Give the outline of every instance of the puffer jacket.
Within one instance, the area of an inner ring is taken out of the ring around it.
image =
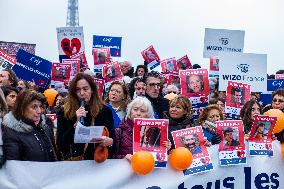
[[[30,161],[49,162],[56,161],[57,157],[55,151],[54,136],[52,131],[46,123],[45,117],[43,115],[41,121],[37,127],[32,121],[28,120],[17,120],[11,112],[10,112],[4,116],[2,124],[3,132],[3,142],[4,156],[6,160],[15,160]]]

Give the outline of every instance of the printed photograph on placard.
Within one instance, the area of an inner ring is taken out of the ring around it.
[[[240,111],[243,106],[250,98],[250,85],[236,82],[229,81],[228,84],[227,88],[227,92],[225,106],[225,112],[227,116],[228,119],[237,119],[237,115],[238,117],[240,115]]]
[[[168,137],[168,120],[164,119],[143,119],[139,118],[134,120],[134,124],[133,137],[134,138],[133,145],[133,154],[137,152],[142,150],[151,152],[153,154],[155,161],[155,167],[158,168],[163,168],[167,167],[167,148],[162,145],[163,141],[167,141]]]
[[[203,135],[202,127],[198,126],[197,127],[189,128],[175,131],[171,132],[175,144],[175,148],[181,147],[185,147],[186,148],[192,153],[193,157],[193,161],[191,165],[188,169],[184,170],[184,174],[187,175],[195,174],[208,171],[213,169],[213,166],[205,144],[204,133]]]
[[[16,57],[12,56],[8,54],[2,50],[0,48],[0,70],[7,69],[12,69],[12,68],[17,62]]]
[[[53,63],[52,66],[52,80],[55,81],[60,81],[64,82],[65,85],[69,83],[68,82],[70,79],[71,65],[68,63]]]
[[[103,79],[95,78],[94,79],[95,83],[97,84],[98,92],[99,96],[102,97],[104,89],[104,85],[105,83]]]
[[[198,97],[190,97],[189,99],[192,105],[192,111],[193,109],[192,118],[195,123],[196,122],[200,114],[203,110],[209,103],[209,96],[200,96]]]
[[[102,71],[102,76],[105,80],[107,82],[115,81],[116,80],[120,80],[123,76],[122,72],[121,71],[120,66],[118,62],[112,62],[114,63],[107,64],[103,66]]]
[[[157,53],[152,45],[151,46],[141,52],[142,55],[145,61],[148,65],[148,66],[150,69],[151,70],[158,66],[160,63],[160,59]]]
[[[209,94],[209,88],[208,71],[205,69],[190,69],[186,70],[180,70],[179,72],[181,87],[181,92],[183,96],[189,97],[208,96]]]
[[[84,50],[83,52],[80,52],[76,54],[70,56],[71,59],[79,59],[80,61],[80,70],[81,72],[87,69],[89,69],[89,68],[85,54]]]
[[[277,117],[272,117],[261,115],[256,115],[254,121],[250,134],[249,141],[249,149],[250,155],[255,156],[262,156],[264,155],[269,156],[273,156],[272,141],[272,133],[275,126],[276,120],[277,122]]]
[[[182,70],[191,69],[192,67],[191,63],[187,55],[184,56],[177,60],[177,64],[178,70]]]
[[[224,121],[218,121],[216,122],[217,130],[217,134],[222,137],[221,138],[221,142],[219,144],[219,161],[221,166],[244,164],[246,163],[246,153],[244,139],[244,130],[242,120],[226,120]]]
[[[161,60],[160,64],[161,64],[163,74],[164,73],[172,73],[177,72],[177,63],[175,58],[168,58],[170,59]]]
[[[109,48],[93,48],[93,49],[94,65],[105,64],[107,63],[110,58],[110,52]]]
[[[219,71],[219,58],[216,56],[210,56],[210,71]]]
[[[70,76],[73,77],[78,73],[80,72],[80,59],[62,59],[62,63],[66,63],[71,64],[71,69]]]

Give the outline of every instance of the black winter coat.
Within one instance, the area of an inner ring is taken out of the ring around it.
[[[163,114],[164,112],[169,110],[169,100],[160,96],[157,98],[152,98],[147,94],[145,95],[151,103],[153,107],[155,114],[159,116],[159,119],[162,119],[163,118]]]
[[[56,161],[57,159],[54,142],[54,136],[52,131],[46,123],[45,117],[43,115],[41,121],[37,127],[32,121],[24,120],[17,120],[11,112],[10,112],[4,116],[2,124],[3,126],[3,145],[4,155],[6,160],[17,160],[30,161],[49,162]]]
[[[74,125],[76,122],[76,118],[69,120],[64,116],[64,108],[58,111],[57,116],[57,145],[64,158],[76,157],[83,155],[85,160],[94,160],[94,151],[95,149],[94,144],[90,143],[87,148],[84,154],[84,150],[85,144],[74,144],[74,136],[75,130]],[[104,126],[108,129],[109,133],[109,137],[113,139],[114,143],[115,143],[115,132],[112,112],[110,108],[104,105],[102,109],[99,113],[95,118],[94,126]],[[92,121],[90,112],[88,107],[85,107],[88,112],[84,120],[84,126],[91,126],[91,121]],[[111,158],[115,150],[115,145],[109,148],[109,158]]]

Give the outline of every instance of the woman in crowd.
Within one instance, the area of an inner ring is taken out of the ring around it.
[[[57,113],[57,110],[58,112],[61,108],[62,109],[65,97],[66,97],[68,93],[66,92],[59,92],[55,97],[52,107],[50,109],[50,113]]]
[[[57,144],[64,158],[65,159],[76,160],[80,160],[84,159],[89,160],[93,160],[94,158],[95,147],[94,144],[88,144],[78,143],[74,144],[74,135],[76,126],[79,121],[86,126],[105,126],[109,133],[109,137],[102,137],[102,141],[96,145],[101,145],[109,148],[110,152],[109,154],[109,158],[111,157],[114,151],[114,147],[112,145],[115,138],[115,131],[113,125],[113,119],[112,112],[109,107],[107,107],[101,99],[98,94],[97,87],[93,79],[90,75],[82,73],[78,73],[72,80],[69,87],[69,92],[66,100],[64,104],[63,109],[59,110],[57,114],[57,131],[58,137]]]
[[[208,139],[207,140],[213,144],[219,144],[221,140],[220,136],[216,133],[216,121],[224,120],[223,112],[221,110],[217,105],[207,105],[200,114],[198,119],[197,121],[198,125],[201,125],[203,129],[204,136]]]
[[[153,110],[152,106],[150,102],[147,98],[141,97],[136,97],[132,102],[128,104],[127,109],[127,113],[125,117],[120,124],[118,128],[116,128],[116,141],[117,151],[114,156],[114,158],[120,159],[124,158],[127,154],[132,154],[133,152],[133,131],[134,119],[137,118],[153,118]]]
[[[210,98],[209,104],[214,104],[218,105],[218,106],[224,114],[225,112],[225,99],[221,98],[212,98],[211,100]]]
[[[126,109],[129,99],[129,97],[128,92],[126,87],[122,82],[118,81],[113,81],[115,82],[112,82],[109,88],[109,92],[106,101],[108,104],[108,106],[112,108],[113,115],[115,120],[114,121],[114,127],[116,128],[124,117],[125,117],[126,113]]]
[[[31,89],[32,88],[30,84],[26,81],[22,80],[18,80],[18,83],[17,88],[19,91],[25,89]]]
[[[16,99],[17,99],[18,94],[18,90],[16,88],[9,86],[3,86],[2,88],[5,98],[6,102],[8,106],[9,111],[12,111],[13,107],[14,109]]]
[[[267,105],[263,108],[263,112],[265,112],[269,110],[270,109],[280,109],[283,113],[284,111],[284,90],[282,89],[280,89],[272,93],[272,103],[268,105]]]
[[[244,106],[243,107],[240,112],[240,116],[243,121],[244,127],[244,131],[247,136],[248,136],[251,130],[254,120],[254,116],[263,113],[262,110],[262,106],[258,103],[260,102],[253,100],[249,100],[251,101],[246,102]]]
[[[148,69],[147,66],[143,65],[139,65],[136,67],[135,76],[136,77],[142,77],[140,78],[144,77],[145,74],[148,73]]]
[[[52,131],[46,123],[46,121],[43,116],[40,115],[43,113],[43,104],[45,101],[45,97],[33,90],[29,89],[20,92],[15,103],[15,107],[12,112],[10,112],[4,116],[2,124],[3,126],[3,131],[4,155],[7,160],[13,160],[36,161],[47,162],[56,161],[57,159],[54,142],[54,136]]]
[[[169,123],[168,134],[169,139],[171,143],[171,149],[175,148],[174,147],[174,142],[171,133],[173,131],[179,130],[187,128],[192,127],[191,114],[192,116],[192,108],[191,103],[186,97],[180,96],[178,96],[176,97],[170,101],[170,104],[168,112],[164,112],[164,119],[169,119]]]
[[[2,90],[0,87],[0,168],[1,168],[4,162],[3,149],[2,131],[2,121],[4,116],[8,111],[8,107],[6,103],[4,95]]]

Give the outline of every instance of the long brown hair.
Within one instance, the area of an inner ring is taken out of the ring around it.
[[[89,104],[90,109],[89,110],[93,120],[94,119],[95,115],[96,117],[103,107],[104,103],[105,104],[99,96],[98,94],[97,87],[95,83],[93,78],[90,75],[82,73],[78,73],[72,80],[70,84],[67,98],[64,104],[64,114],[66,118],[71,120],[72,119],[76,118],[76,111],[79,109],[80,105],[80,101],[76,93],[76,86],[78,81],[84,79],[88,82],[91,88],[92,93]]]
[[[1,88],[0,89],[0,117],[2,117],[8,112],[8,108],[5,98],[4,94]]]

